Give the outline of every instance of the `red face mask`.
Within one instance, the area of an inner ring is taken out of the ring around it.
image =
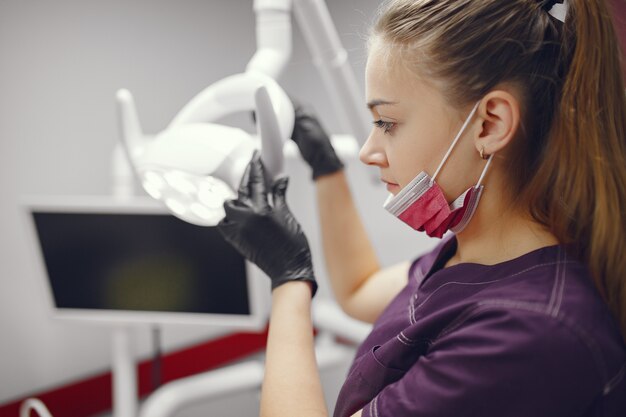
[[[476,185],[467,190],[449,205],[443,192],[435,180],[478,108],[478,102],[473,109],[445,155],[432,178],[426,172],[422,171],[405,187],[396,196],[390,195],[384,205],[385,209],[416,230],[426,232],[429,236],[441,238],[449,229],[458,234],[466,227],[475,212],[483,190],[482,182],[492,160],[493,153],[489,158]]]

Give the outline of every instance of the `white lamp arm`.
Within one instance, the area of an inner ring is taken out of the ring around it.
[[[266,87],[271,98],[280,127],[281,137],[285,139],[290,137],[293,129],[294,114],[290,99],[278,84],[271,78],[261,73],[253,72],[248,72],[227,77],[211,85],[194,97],[188,104],[184,106],[169,124],[168,129],[182,124],[213,122],[227,115],[237,112],[254,110],[256,106],[255,101],[255,93],[262,86]]]
[[[211,400],[226,395],[230,395],[260,388],[263,380],[264,372],[264,364],[256,361],[250,361],[210,371],[171,382],[161,387],[149,396],[140,409],[139,417],[171,417],[184,407],[195,402]],[[350,360],[354,353],[352,348],[324,340],[316,343],[316,358],[319,370],[332,369],[343,364]]]
[[[171,417],[184,406],[199,401],[207,401],[221,396],[258,388],[261,384],[264,372],[263,363],[253,361],[234,365],[169,382],[150,395],[141,407],[139,417]]]
[[[135,159],[141,151],[147,139],[143,133],[132,94],[127,89],[121,89],[116,92],[116,108],[118,115],[118,122],[119,134],[121,139],[114,148],[111,159],[112,189],[112,194],[117,198],[124,198],[134,195],[134,180],[136,176],[134,164]]]
[[[316,328],[321,331],[330,333],[354,344],[361,344],[371,331],[372,325],[353,319],[343,312],[335,302],[320,299],[315,302],[313,306],[312,313],[313,323]]]
[[[362,95],[353,71],[349,64],[347,51],[343,47],[336,29],[324,0],[294,0],[294,12],[299,26],[312,56],[314,63],[319,71],[328,93],[332,96],[331,102],[335,105],[336,111],[345,116],[348,126],[345,126],[362,146],[369,134],[369,124]]]
[[[247,65],[246,72],[260,72],[274,79],[278,79],[288,62],[291,56],[292,46],[292,35],[291,14],[292,0],[254,0],[254,9],[256,17],[256,33],[257,51]]]
[[[364,101],[354,74],[348,60],[348,55],[342,44],[324,0],[292,0],[272,0],[256,0],[254,5],[257,16],[257,54],[249,61],[245,74],[264,75],[271,79],[276,79],[284,68],[291,54],[291,26],[289,10],[293,7],[300,28],[318,70],[337,111],[345,116],[350,133],[362,144],[369,135],[369,124],[367,115],[364,109]],[[228,78],[212,85],[192,99],[175,117],[170,126],[185,123],[214,121],[235,111],[252,110],[253,91],[248,90],[246,106],[232,102],[238,91],[246,85],[240,79],[232,83]],[[269,87],[271,96],[276,105],[274,89]]]
[[[140,122],[138,117],[134,99],[129,90],[121,89],[116,92],[117,109],[121,139],[127,144],[127,149],[132,150],[139,150],[145,141]],[[131,157],[135,157],[135,155],[128,155]]]
[[[31,417],[31,410],[35,411],[39,417],[52,417],[52,416],[48,409],[42,401],[36,398],[29,398],[22,403],[20,407],[20,417]]]

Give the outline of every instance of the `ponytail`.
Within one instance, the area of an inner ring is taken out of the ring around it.
[[[562,89],[545,149],[536,174],[527,189],[532,213],[535,219],[548,226],[561,242],[569,244],[575,255],[587,265],[597,288],[620,323],[622,334],[626,336],[626,98],[620,62],[620,47],[605,0],[570,0],[568,13],[561,35],[561,67],[564,71]]]

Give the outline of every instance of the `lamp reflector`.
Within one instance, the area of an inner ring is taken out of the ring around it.
[[[193,178],[189,175],[177,170],[172,170],[164,174],[164,178],[170,186],[179,192],[185,194],[192,194],[197,192],[197,188],[193,181]]]

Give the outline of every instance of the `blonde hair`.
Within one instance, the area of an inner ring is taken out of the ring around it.
[[[501,83],[511,83],[521,91],[522,124],[508,161],[509,182],[517,203],[525,204],[536,221],[544,225],[588,267],[597,288],[621,324],[622,334],[626,335],[626,99],[620,63],[620,49],[608,8],[604,0],[569,0],[568,14],[564,23],[551,16],[544,7],[546,1],[528,0],[392,0],[385,3],[372,30],[371,41],[379,41],[406,65],[425,78],[435,80],[450,104],[459,108],[477,101]]]

